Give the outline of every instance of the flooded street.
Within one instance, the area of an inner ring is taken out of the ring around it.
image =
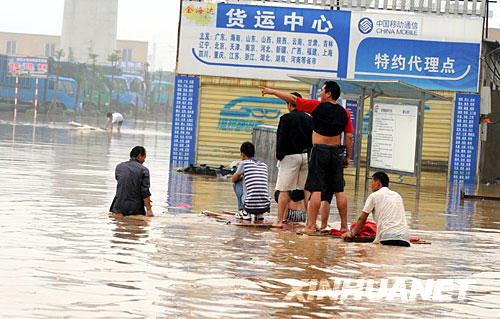
[[[169,172],[170,138],[171,123],[125,120],[120,136],[107,137],[104,132],[72,129],[64,122],[39,122],[35,130],[29,120],[17,119],[14,137],[12,119],[3,114],[0,120],[0,150],[4,157],[0,168],[1,202],[0,266],[1,316],[13,318],[92,317],[136,318],[140,317],[191,318],[498,318],[500,313],[500,201],[460,201],[458,189],[447,190],[445,173],[424,173],[420,202],[415,204],[415,187],[396,185],[391,186],[404,197],[411,236],[430,241],[432,245],[414,245],[408,249],[361,243],[345,243],[337,239],[296,235],[285,231],[255,229],[228,225],[198,214],[203,210],[235,210],[236,203],[230,180]],[[148,220],[107,216],[107,212],[115,191],[114,167],[120,162],[127,160],[131,147],[142,144],[147,150],[146,166],[150,171],[154,218]],[[390,291],[398,280],[407,285],[391,296],[383,296],[383,300],[352,295],[338,296],[332,293],[337,282],[350,283],[354,289],[357,279],[370,279],[377,285],[388,279]],[[440,300],[437,287],[426,299],[419,294],[414,301],[409,297],[412,283],[417,282],[449,280],[448,300]],[[346,177],[349,202],[349,223],[355,222],[363,204],[363,193],[354,199],[354,178]],[[499,185],[489,185],[470,192],[499,196]],[[460,298],[456,280],[471,280],[466,294]],[[338,227],[338,214],[334,211],[330,216],[331,225]],[[274,203],[272,214],[277,214]]]

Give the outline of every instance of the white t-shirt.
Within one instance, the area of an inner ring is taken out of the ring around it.
[[[123,116],[119,113],[113,113],[112,116],[112,121],[111,121],[113,124],[123,121]]]
[[[401,240],[409,242],[409,237],[408,228],[405,215],[405,211],[403,201],[400,195],[386,187],[384,187],[371,194],[367,199],[362,212],[373,213],[373,218],[377,226],[377,234],[374,242],[377,243],[386,240]]]

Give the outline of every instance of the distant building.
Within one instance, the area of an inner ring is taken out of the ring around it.
[[[500,29],[496,28],[488,28],[488,36],[487,38],[491,40],[495,40],[499,42],[500,42]]]
[[[54,56],[56,51],[61,48],[61,37],[52,35],[32,34],[4,32],[0,32],[0,54],[24,56],[30,56],[45,57]],[[124,61],[141,62],[146,62],[148,59],[148,42],[144,41],[120,40],[116,40],[116,49],[119,50]],[[79,62],[90,62],[88,48],[85,54],[81,60],[76,60]],[[99,63],[107,64],[107,54]],[[68,51],[66,49],[64,61],[68,59]]]
[[[90,51],[98,55],[98,63],[104,63],[108,55],[113,52],[116,46],[118,5],[118,0],[65,0],[61,40],[61,47],[65,50],[67,60],[71,62],[85,61],[88,57]]]

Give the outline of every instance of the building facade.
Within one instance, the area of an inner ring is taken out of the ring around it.
[[[106,57],[113,52],[116,46],[117,32],[118,0],[109,0],[105,1],[97,0],[65,0],[61,40],[61,46],[66,53],[67,59],[71,62],[83,62],[88,58],[89,52],[97,54],[98,63],[102,63],[106,62]]]
[[[22,56],[45,57],[54,56],[56,51],[61,48],[61,36],[52,35],[0,32],[0,54]],[[116,40],[116,49],[120,51],[123,61],[143,62],[147,62],[148,52],[148,42],[144,41],[122,40]],[[90,62],[87,49],[87,55],[77,62]],[[66,54],[64,60],[68,60],[68,51],[64,50]],[[101,62],[107,64],[106,57]]]

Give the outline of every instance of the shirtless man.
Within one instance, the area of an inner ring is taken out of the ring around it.
[[[305,188],[312,193],[307,210],[307,222],[303,232],[316,233],[316,221],[321,202],[321,193],[327,194],[342,193],[337,200],[341,219],[341,230],[347,231],[347,200],[344,193],[344,186],[343,169],[348,167],[352,149],[352,138],[353,128],[349,112],[335,101],[340,97],[340,88],[336,82],[327,80],[320,93],[321,101],[303,99],[287,93],[261,86],[263,96],[267,94],[274,95],[288,103],[296,104],[297,110],[311,114],[313,118],[313,132],[312,141],[313,145],[309,163],[309,171]],[[344,148],[341,144],[341,135],[343,131],[345,135],[346,147],[346,157],[344,158]]]

